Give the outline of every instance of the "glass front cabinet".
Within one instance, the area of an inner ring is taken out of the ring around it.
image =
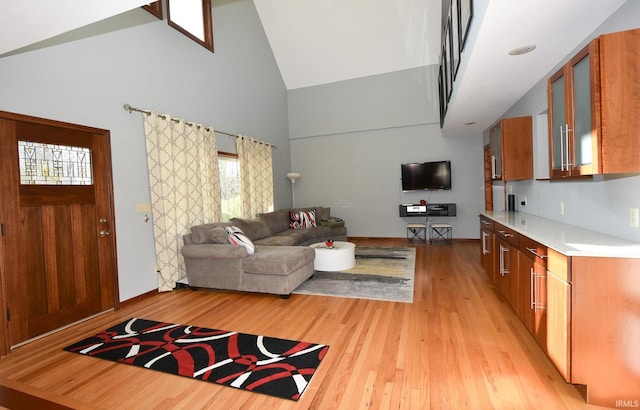
[[[599,42],[597,38],[575,56],[572,60],[550,78],[548,87],[549,95],[550,151],[551,177],[562,177],[599,174],[599,158],[598,154],[599,144],[600,105],[597,90],[599,86]]]
[[[637,154],[640,150],[640,118],[637,114],[640,110],[640,78],[637,74],[640,70],[640,53],[636,52],[640,47],[640,28],[627,31],[602,35],[593,40],[548,80],[550,178],[559,178],[605,174],[640,172],[640,158]]]

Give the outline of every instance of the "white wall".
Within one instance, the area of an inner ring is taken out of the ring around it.
[[[454,225],[453,236],[459,238],[478,238],[477,213],[484,208],[482,173],[475,170],[482,169],[482,136],[442,138],[437,110],[436,72],[438,67],[431,66],[289,91],[288,101],[291,138],[291,169],[303,175],[295,184],[296,206],[324,205],[332,207],[332,214],[346,220],[349,236],[364,237],[405,237],[406,223],[425,221],[421,218],[400,218],[398,206],[402,203],[418,203],[421,198],[433,203],[456,203],[458,216],[453,218],[437,218]],[[401,193],[400,164],[408,162],[423,162],[433,160],[452,160],[452,190],[444,191]]]
[[[640,229],[629,226],[630,208],[640,208],[640,175],[624,175],[604,176],[600,175],[588,180],[564,180],[560,181],[536,180],[510,183],[514,193],[521,197],[527,196],[527,205],[522,211],[634,241],[640,242]],[[511,117],[525,115],[532,115],[534,120],[535,176],[540,177],[548,177],[548,145],[546,125],[543,121],[547,111],[547,76],[538,83],[502,117]],[[564,63],[592,39],[600,34],[620,31],[640,27],[640,1],[627,1],[621,8],[569,55],[548,74],[553,74]],[[564,202],[564,216],[560,212],[560,202]]]
[[[14,112],[103,128],[111,130],[120,298],[125,300],[157,288],[152,224],[143,222],[143,214],[136,213],[136,204],[150,202],[142,114],[125,112],[122,107],[125,103],[198,122],[224,131],[249,135],[279,146],[274,152],[274,173],[282,175],[288,171],[290,163],[286,101],[286,91],[252,0],[227,1],[220,0],[213,3],[215,54],[210,52],[167,25],[166,21],[147,18],[149,14],[139,8],[100,24],[123,28],[81,39],[0,58],[0,110]],[[275,206],[288,206],[290,202],[290,186],[286,180],[275,179]],[[219,148],[231,150],[233,145],[228,137],[218,136]]]

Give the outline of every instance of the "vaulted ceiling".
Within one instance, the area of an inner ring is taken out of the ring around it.
[[[439,57],[443,4],[446,0],[253,0],[287,89],[295,89],[439,63]],[[469,38],[461,59],[461,64],[443,131],[445,135],[468,134],[482,132],[577,46],[609,16],[628,0],[547,0],[525,1],[501,0],[474,0],[473,16]],[[97,2],[82,0],[59,0],[53,1],[31,0],[0,0],[0,56],[7,53],[138,7],[149,2],[144,0],[113,0]],[[537,46],[533,52],[519,56],[509,56],[508,50],[530,44]]]

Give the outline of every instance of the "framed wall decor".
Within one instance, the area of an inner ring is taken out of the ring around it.
[[[440,69],[438,75],[438,80],[439,102],[439,112],[440,126],[442,129],[446,112],[446,105],[445,107],[446,102],[444,88],[444,83],[442,75],[442,69]]]
[[[459,25],[460,51],[462,51],[466,43],[470,25],[472,19],[473,13],[473,0],[453,0],[454,2],[458,1]]]
[[[444,34],[444,53],[446,61],[445,66],[447,85],[447,97],[446,99],[448,103],[451,96],[453,89],[453,80],[452,63],[451,65],[452,57],[452,49],[451,20],[449,17]]]
[[[460,38],[460,30],[459,5],[458,0],[451,0],[449,10],[449,20],[451,36],[451,42],[452,50],[451,54],[452,74],[453,80],[455,80],[460,62],[461,47]]]

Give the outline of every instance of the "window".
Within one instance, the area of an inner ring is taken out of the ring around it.
[[[91,150],[84,147],[66,146],[36,142],[24,141],[18,141],[18,151],[20,175],[20,184],[54,185],[93,185],[92,173]]]
[[[211,0],[167,0],[167,6],[168,24],[211,51],[214,52],[213,37],[213,29],[211,7]]]
[[[241,210],[242,204],[240,190],[240,175],[239,162],[237,154],[218,152],[218,157],[220,176],[222,221],[227,221],[232,218],[242,215]]]
[[[155,16],[159,19],[161,20],[163,19],[162,6],[162,2],[160,1],[155,1],[157,2],[150,3],[142,6],[142,8]]]

